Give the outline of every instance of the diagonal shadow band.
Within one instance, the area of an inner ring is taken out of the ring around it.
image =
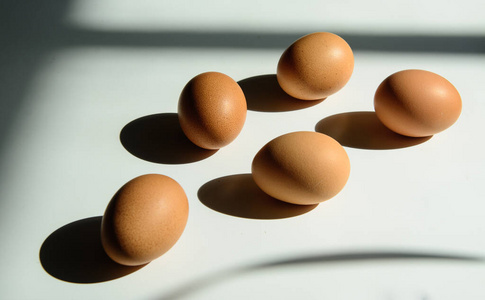
[[[320,120],[315,127],[315,131],[325,134],[335,139],[343,146],[354,148],[379,150],[405,148],[417,145],[428,141],[433,136],[423,137],[409,137],[398,134],[385,127],[379,120],[375,112],[371,111],[359,111],[355,112],[349,112],[333,115]]]
[[[182,299],[190,295],[209,287],[238,277],[246,274],[276,268],[281,268],[293,266],[297,267],[309,264],[334,265],[362,263],[374,263],[380,261],[396,262],[399,261],[443,261],[467,263],[484,263],[484,258],[476,256],[457,255],[438,253],[414,252],[393,252],[378,251],[374,252],[354,252],[335,254],[325,254],[292,258],[251,265],[244,267],[236,268],[214,273],[208,276],[205,276],[183,285],[170,293],[157,299],[170,300]]]
[[[285,49],[297,39],[311,32],[318,31],[328,31],[321,28],[315,28],[297,32],[281,32],[261,31],[257,32],[243,31],[222,31],[170,30],[146,32],[140,31],[124,31],[92,30],[85,28],[71,28],[59,33],[66,46],[74,46],[85,45],[137,47],[180,47],[203,48],[252,49]],[[485,53],[485,36],[477,34],[436,35],[424,33],[420,34],[391,34],[344,32],[329,30],[345,39],[354,51],[365,51],[411,53],[417,52],[432,53],[474,53],[481,54]]]
[[[256,184],[253,179],[251,174],[237,174],[218,178],[208,182],[201,187],[198,192],[198,198],[204,205],[218,212],[232,216],[253,219],[279,219],[292,217],[304,214],[316,208],[319,205],[297,205],[284,202],[276,199],[264,193]]]
[[[205,159],[217,152],[217,150],[209,150],[201,148],[192,143],[185,135],[181,127],[176,113],[162,113],[142,117],[132,121],[123,127],[120,133],[120,140],[125,149],[133,155],[141,159],[151,162],[163,164],[179,164],[190,163]]]
[[[40,249],[39,256],[42,266],[47,273],[56,278],[67,282],[76,283],[97,283],[116,279],[127,275],[136,271],[146,265],[131,267],[118,264],[110,259],[104,251],[101,243],[100,234],[102,217],[98,216],[79,220],[68,224],[54,231],[43,243]]]

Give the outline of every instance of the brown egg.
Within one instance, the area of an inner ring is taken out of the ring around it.
[[[157,174],[147,174],[133,179],[120,188],[110,201],[102,219],[101,232],[101,239],[104,250],[111,259],[123,265],[134,266],[148,263],[166,252],[177,242],[184,230],[188,217],[188,202],[185,192],[177,182],[169,177]]]
[[[277,78],[280,85],[283,90],[290,95],[296,98],[304,100],[315,100],[325,98],[335,93],[345,86],[349,80],[353,71],[354,63],[354,59],[352,50],[345,40],[335,34],[326,32],[317,32],[302,37],[296,41],[285,50],[280,59],[277,68]]]
[[[308,205],[320,203],[333,197],[341,191],[347,182],[350,172],[350,163],[346,152],[340,144],[329,136],[320,133],[303,131],[285,134],[274,139],[265,145],[256,155],[252,163],[252,174],[255,182],[265,193],[277,199],[294,204]]]
[[[387,127],[395,132],[406,136],[415,137],[421,137],[433,135],[442,131],[454,124],[461,114],[462,104],[461,98],[455,87],[446,79],[432,72],[421,70],[404,70],[391,75],[380,84],[375,94],[374,103],[376,113],[380,121]]]
[[[245,122],[247,111],[247,106],[245,97],[243,92],[239,85],[230,77],[224,74],[216,72],[209,72],[198,75],[188,82],[184,88],[180,96],[178,106],[178,112],[180,124],[185,134],[192,142],[200,147],[207,149],[219,149],[231,143],[239,134],[242,129]]]

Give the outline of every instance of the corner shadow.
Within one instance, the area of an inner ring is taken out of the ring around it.
[[[417,145],[427,141],[433,136],[423,137],[409,137],[398,134],[392,131],[383,125],[378,118],[375,112],[371,111],[359,111],[357,112],[348,112],[330,116],[319,121],[315,127],[315,131],[328,135],[338,141],[341,145],[354,148],[379,150],[405,148]]]
[[[198,192],[198,198],[204,205],[218,212],[229,215],[238,217],[254,219],[279,219],[297,216],[309,212],[319,205],[297,205],[284,202],[276,199],[264,193],[256,184],[253,179],[251,174],[238,174],[215,179],[203,185]]]
[[[74,283],[95,283],[107,281],[122,277],[138,270],[144,266],[126,266],[118,264],[111,260],[104,251],[101,243],[100,234],[102,217],[98,216],[79,220],[68,224],[58,229],[49,236],[43,243],[40,249],[39,255],[41,264],[45,271],[54,277],[61,280]]]
[[[320,103],[325,99],[313,100],[302,100],[292,97],[284,92],[281,88],[278,82],[275,74],[266,74],[268,75],[263,75],[246,78],[238,82],[244,93],[246,98],[248,111],[249,110],[264,112],[280,112],[296,110],[307,108]]]
[[[202,160],[209,157],[214,154],[218,150],[209,150],[201,148],[192,143],[185,135],[181,127],[176,113],[162,113],[141,117],[129,123],[121,130],[120,137],[120,141],[126,150],[138,158],[151,162],[165,164],[180,164],[189,163]]]

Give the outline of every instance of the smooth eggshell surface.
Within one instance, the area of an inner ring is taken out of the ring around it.
[[[244,125],[247,112],[247,105],[244,93],[238,84],[230,77],[224,74],[216,72],[206,72],[198,75],[188,82],[184,88],[180,96],[178,106],[178,112],[180,124],[185,134],[192,142],[200,147],[207,149],[219,149],[229,144],[238,136]]]
[[[120,188],[110,201],[102,219],[101,238],[103,248],[110,258],[123,265],[134,266],[148,263],[168,251],[177,241],[183,233],[188,217],[188,202],[185,192],[177,182],[169,177],[157,174],[148,174],[133,179]]]
[[[281,87],[285,92],[294,97],[303,100],[315,100],[325,98],[335,93],[345,86],[352,74],[354,66],[354,59],[352,49],[344,39],[332,33],[324,32],[316,32],[302,37],[296,41],[285,50],[280,59],[277,68],[277,78]]]
[[[387,127],[395,132],[406,136],[415,137],[421,137],[433,135],[442,131],[448,128],[455,123],[461,114],[462,106],[461,98],[456,88],[447,80],[439,75],[428,71],[420,70],[404,70],[391,75],[380,84],[375,94],[374,101],[375,111],[380,121]]]
[[[350,172],[350,163],[346,152],[340,144],[329,136],[320,133],[303,131],[285,134],[270,141],[257,153],[253,160],[252,167],[252,174],[255,182],[264,192],[277,199],[294,204],[308,205],[320,203],[333,197],[341,191],[347,182]]]

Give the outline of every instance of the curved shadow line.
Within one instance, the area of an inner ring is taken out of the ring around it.
[[[266,269],[284,267],[295,265],[316,264],[333,264],[363,262],[387,261],[406,260],[438,260],[468,262],[483,263],[485,259],[481,257],[475,256],[414,252],[381,252],[354,252],[339,254],[335,254],[325,255],[327,254],[309,256],[293,258],[265,263],[256,264],[245,267],[237,268],[219,272],[193,281],[178,288],[160,299],[169,300],[179,299],[203,289],[210,285],[213,285],[238,276],[244,274],[259,271]]]
[[[386,260],[411,260],[409,259],[418,260],[448,260],[478,262],[483,260],[483,258],[471,256],[467,256],[442,254],[403,252],[370,252],[368,253],[352,253],[328,255],[319,255],[309,256],[284,260],[262,264],[255,266],[249,268],[252,269],[260,269],[274,267],[282,267],[284,266],[319,263],[334,263],[375,261]]]

